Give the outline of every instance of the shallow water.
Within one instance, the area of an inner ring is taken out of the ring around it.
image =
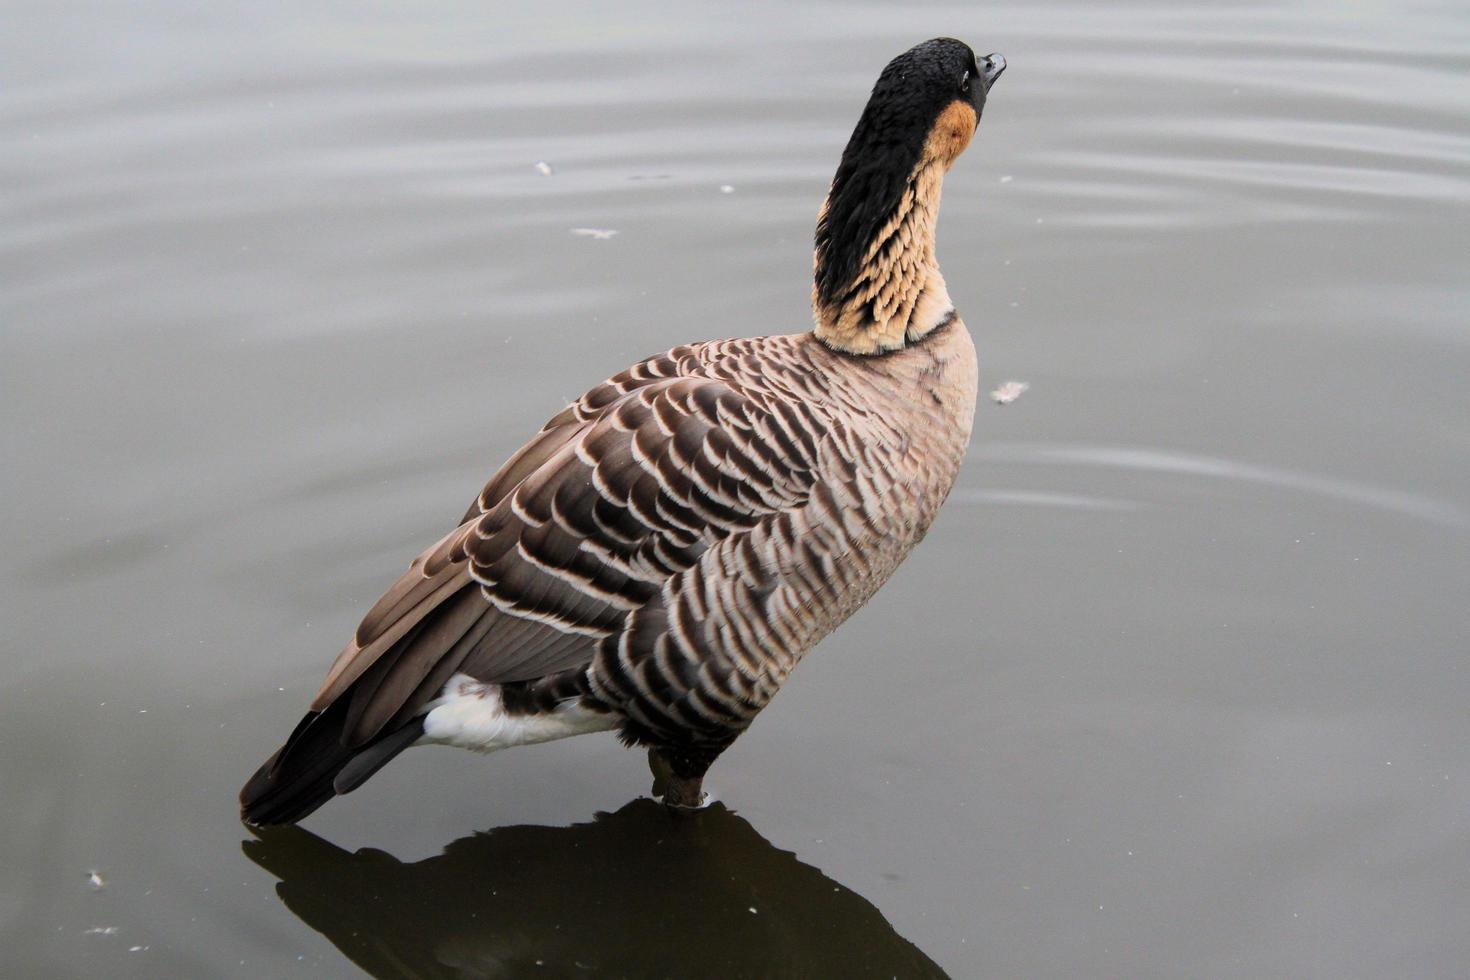
[[[0,42],[0,347],[5,517],[0,548],[6,642],[0,684],[0,956],[15,975],[110,976],[591,975],[1434,977],[1470,969],[1470,391],[1470,19],[1460,4],[1087,4],[724,6],[589,5],[517,12],[477,5],[91,3],[9,3]],[[601,736],[482,757],[416,750],[294,831],[256,841],[235,822],[235,790],[294,723],[349,629],[398,570],[457,516],[490,471],[561,403],[636,358],[687,340],[805,328],[812,219],[849,129],[881,64],[911,43],[943,32],[1008,56],[976,143],[949,178],[939,242],[947,280],[981,352],[982,387],[1030,382],[1014,405],[982,403],[961,484],[926,543],[878,598],[814,654],[710,777],[723,805],[678,820],[636,799],[649,785],[642,759]]]

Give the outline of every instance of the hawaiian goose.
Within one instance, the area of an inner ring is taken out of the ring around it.
[[[961,41],[935,38],[887,64],[847,145],[818,218],[815,238],[814,331],[681,346],[639,363],[592,389],[556,416],[500,469],[454,529],[420,556],[366,615],[297,728],[240,792],[243,818],[254,825],[297,822],[337,794],[349,793],[410,744],[448,744],[483,751],[612,729],[629,745],[645,746],[667,803],[697,806],[706,770],[767,704],[803,655],[872,596],[926,532],[952,486],[970,436],[977,386],[975,347],[951,303],[935,257],[934,236],[944,174],[973,137],[988,91],[1006,66],[999,54],[980,59]]]

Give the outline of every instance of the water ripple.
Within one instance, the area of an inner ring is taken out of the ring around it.
[[[1140,509],[1142,505],[1137,501],[1077,494],[1029,490],[984,490],[965,488],[958,488],[951,493],[949,501],[956,504],[974,506],[1018,506],[1090,511],[1128,512]]]
[[[1077,445],[1033,443],[992,443],[973,447],[972,457],[992,461],[1088,466],[1204,477],[1210,479],[1262,485],[1350,503],[1459,530],[1470,528],[1470,513],[1455,504],[1419,494],[1324,475],[1255,464],[1219,457],[1181,453],[1148,447]]]

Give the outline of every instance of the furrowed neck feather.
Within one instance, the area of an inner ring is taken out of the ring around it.
[[[900,143],[873,140],[870,108],[853,134],[818,218],[814,259],[813,306],[816,336],[830,347],[854,354],[871,354],[901,348],[943,323],[954,310],[935,256],[934,242],[944,174],[972,137],[977,119],[972,106],[957,100],[943,111],[925,134],[912,134]]]

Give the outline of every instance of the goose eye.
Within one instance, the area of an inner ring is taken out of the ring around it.
[[[969,82],[970,77],[970,73],[967,69],[962,75],[959,84],[959,91],[962,93],[968,93],[970,85]]]

